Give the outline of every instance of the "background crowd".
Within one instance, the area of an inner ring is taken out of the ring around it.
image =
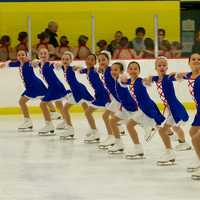
[[[122,31],[119,30],[115,32],[114,37],[112,41],[107,41],[103,39],[99,40],[96,45],[96,55],[103,50],[107,50],[110,51],[113,59],[119,59],[148,58],[154,58],[154,40],[151,38],[145,37],[146,31],[144,27],[138,27],[135,31],[135,37],[131,40],[124,35]],[[51,21],[45,30],[37,35],[38,43],[32,47],[32,51],[33,57],[37,57],[38,50],[44,47],[48,49],[50,53],[50,59],[53,60],[60,59],[63,52],[67,50],[72,52],[76,59],[82,60],[86,58],[91,51],[91,50],[87,43],[89,38],[85,35],[79,35],[76,48],[71,46],[67,36],[63,34],[59,39],[57,33],[58,29],[58,25],[55,21]],[[0,39],[0,61],[12,60],[16,58],[16,52],[19,50],[24,50],[28,52],[28,36],[27,32],[20,32],[18,35],[18,39],[19,43],[14,47],[12,47],[10,37],[7,35],[3,35]],[[159,51],[159,55],[165,56],[168,58],[181,58],[182,54],[182,48],[180,43],[176,41],[168,41],[166,38],[166,30],[160,28],[158,31]],[[196,35],[192,51],[200,53],[200,31],[198,31]]]

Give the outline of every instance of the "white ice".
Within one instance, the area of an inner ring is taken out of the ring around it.
[[[146,160],[128,160],[124,159],[124,155],[110,155],[105,151],[98,149],[96,144],[84,144],[83,141],[84,134],[88,128],[86,121],[82,114],[73,114],[73,120],[76,130],[76,139],[73,141],[60,141],[58,135],[54,137],[42,137],[38,136],[36,131],[33,133],[17,133],[16,128],[21,122],[21,116],[0,116],[0,200],[200,200],[200,181],[191,181],[190,174],[185,171],[187,166],[194,157],[194,151],[182,152],[177,152],[177,163],[175,166],[161,167],[156,166],[156,162],[160,155],[163,147],[158,136],[155,136],[150,144],[144,144]],[[105,129],[99,113],[95,115],[98,127],[103,139],[105,136]],[[36,129],[40,128],[44,123],[40,115],[33,117],[34,124]],[[129,136],[122,136],[125,146],[131,146],[131,142]],[[190,121],[184,128],[189,142],[191,142],[188,133]],[[143,131],[138,129],[142,142],[143,140]]]

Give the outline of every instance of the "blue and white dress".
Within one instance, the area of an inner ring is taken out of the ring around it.
[[[191,78],[192,74],[191,72],[185,75],[184,79],[188,80],[188,85],[190,93],[191,94],[196,105],[197,112],[196,113],[194,119],[192,123],[192,126],[200,126],[200,76],[199,76],[195,79],[193,79]]]
[[[180,101],[177,99],[174,88],[173,81],[176,81],[175,76],[165,75],[162,80],[161,78],[160,80],[159,76],[154,76],[152,77],[152,81],[156,83],[157,89],[161,99],[165,107],[165,111],[166,109],[168,112],[166,123],[167,124],[174,126],[178,126],[183,122],[184,122],[188,121],[189,117],[187,112],[186,110]]]
[[[112,76],[111,73],[111,67],[108,66],[105,70],[103,74],[102,75],[103,82],[109,93],[111,102],[108,105],[107,103],[106,109],[114,113],[114,112],[118,112],[119,111],[121,106],[120,101],[117,95],[115,87],[115,81]]]
[[[94,90],[94,99],[91,103],[90,106],[96,108],[105,107],[109,102],[110,104],[110,99],[108,90],[105,87],[103,83],[100,78],[99,74],[98,73],[93,66],[90,70],[86,69],[81,70],[81,73],[86,74],[87,74],[87,79],[88,77],[89,82]]]
[[[65,79],[69,85],[71,92],[72,93],[67,96],[67,103],[72,104],[76,104],[85,102],[88,103],[93,101],[94,99],[88,91],[86,87],[81,83],[77,80],[75,73],[72,66],[68,66],[66,70],[63,66],[62,69],[63,70]]]
[[[129,79],[127,83],[127,84],[131,85],[129,87],[131,95],[135,100],[136,101],[139,108],[147,117],[154,120],[156,124],[157,125],[161,125],[164,121],[165,123],[165,117],[162,115],[154,101],[151,99],[148,93],[146,88],[143,83],[143,79],[139,77],[135,80],[133,80]]]
[[[66,90],[64,86],[57,76],[56,75],[54,71],[54,66],[48,62],[47,62],[43,65],[39,64],[39,66],[40,72],[47,85],[48,86],[46,95],[45,96],[42,100],[46,102],[52,101],[56,101],[63,100],[67,95],[71,93],[71,91],[70,90]]]
[[[47,89],[43,82],[37,77],[30,62],[25,62],[22,66],[19,61],[11,61],[13,62],[9,62],[8,66],[11,67],[18,67],[19,69],[20,76],[23,82],[25,89],[21,96],[24,96],[30,99],[42,99],[46,94],[47,93]]]

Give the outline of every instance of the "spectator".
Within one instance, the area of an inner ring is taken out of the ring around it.
[[[57,58],[59,58],[60,59],[65,51],[69,51],[73,52],[73,51],[72,47],[69,46],[69,42],[67,36],[61,36],[59,41],[60,43],[59,47],[56,48],[56,54]]]
[[[160,46],[159,53],[160,56],[164,56],[168,58],[171,58],[171,54],[170,53],[171,49],[171,45],[168,40],[163,40],[162,42],[162,46]]]
[[[192,53],[200,53],[200,30],[196,33],[194,43],[192,47]]]
[[[43,32],[37,35],[37,36],[39,40],[39,43],[34,47],[33,52],[37,57],[39,51],[41,48],[45,48],[49,51],[50,59],[50,60],[54,60],[55,58],[55,49],[52,44],[49,43],[50,39],[48,34],[45,32]]]
[[[104,40],[99,40],[97,43],[98,48],[100,48],[96,51],[96,55],[99,55],[101,51],[107,50],[107,48],[108,46],[106,41]]]
[[[137,57],[136,53],[133,49],[129,47],[129,42],[127,37],[122,37],[120,41],[120,48],[118,48],[114,51],[113,58],[114,59],[132,59]]]
[[[136,52],[138,56],[138,57],[142,57],[142,53],[145,47],[144,43],[144,39],[146,32],[144,28],[142,27],[138,27],[135,32],[136,36],[133,40],[132,42],[132,46],[130,47],[134,48],[134,49]]]
[[[118,48],[120,48],[120,43],[122,36],[123,38],[123,33],[121,31],[117,31],[114,36],[114,40],[112,40],[110,44],[108,46],[108,51],[110,51],[113,56],[114,51]]]
[[[11,41],[10,42],[10,37],[7,35],[3,35],[0,40],[0,61],[6,61],[10,59],[11,58],[10,55],[12,52],[13,51],[10,47]]]
[[[150,38],[146,38],[144,41],[145,48],[143,52],[142,57],[147,59],[148,58],[154,58],[154,41]]]
[[[21,32],[18,34],[18,38],[19,44],[15,47],[15,51],[18,52],[19,50],[23,50],[27,52],[28,52],[28,43],[27,45],[28,41],[28,33],[26,32]]]
[[[181,48],[182,48],[180,43],[176,41],[175,41],[171,43],[171,48],[170,55],[171,53],[171,58],[181,58],[181,54],[182,54]]]
[[[76,59],[85,60],[91,52],[89,48],[87,46],[88,37],[84,35],[80,35],[78,39],[78,47],[79,48],[75,49],[75,57]]]
[[[52,21],[51,20],[48,24],[48,28],[44,30],[46,31],[45,32],[49,35],[49,43],[55,47],[55,48],[58,47],[58,42],[56,38],[57,36],[58,24],[56,22]]]

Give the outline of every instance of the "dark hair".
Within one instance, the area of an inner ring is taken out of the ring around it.
[[[120,44],[122,47],[130,43],[129,42],[129,41],[127,37],[122,37],[120,41]]]
[[[0,44],[3,44],[11,42],[10,41],[10,36],[7,35],[3,35],[0,40]]]
[[[99,47],[106,46],[107,44],[106,40],[99,40],[97,43],[98,48]]]
[[[45,32],[41,32],[41,33],[37,35],[37,38],[41,40],[43,40],[47,38],[49,38],[49,34]]]
[[[22,42],[22,41],[28,37],[28,33],[26,32],[20,32],[18,35],[18,41]]]
[[[115,34],[119,33],[122,34],[122,31],[119,31],[119,30],[115,32]]]
[[[92,56],[96,59],[94,60],[97,61],[97,58],[95,54],[91,53],[86,57]]]
[[[160,28],[158,29],[158,33],[161,32],[162,32],[164,36],[166,35],[166,31],[162,28]]]
[[[99,56],[102,55],[106,57],[108,61],[109,59],[110,61],[110,59],[107,53],[102,52],[102,53],[99,54]]]
[[[144,44],[147,50],[148,49],[154,49],[154,41],[150,38],[145,38],[144,43]]]
[[[200,55],[200,53],[198,52],[192,52],[194,53],[190,54],[189,59],[188,57],[190,63],[191,57],[195,54],[196,54]]]
[[[60,41],[59,39],[61,45],[68,45],[69,43],[67,36],[64,36],[64,35],[60,37]]]
[[[128,65],[127,70],[129,68],[131,64],[136,64],[138,67],[139,71],[141,71],[141,68],[139,63],[135,61],[131,61]]]
[[[88,39],[89,38],[85,35],[80,35],[78,39],[79,46],[80,45],[85,45],[87,43]]]
[[[111,65],[118,65],[121,73],[122,72],[124,71],[124,67],[122,63],[118,62],[116,62]]]
[[[135,32],[137,36],[138,33],[143,33],[145,36],[146,32],[144,27],[137,27]]]

